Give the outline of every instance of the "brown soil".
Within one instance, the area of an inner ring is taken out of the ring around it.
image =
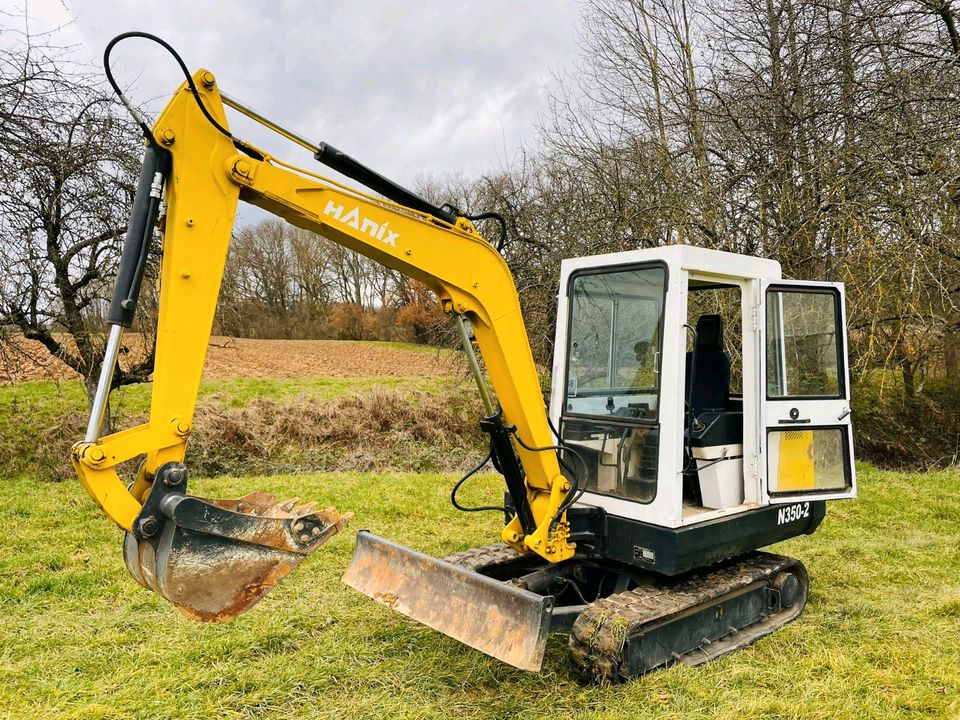
[[[325,340],[261,340],[215,337],[211,340],[204,377],[210,379],[221,379],[239,377],[277,377],[286,378],[316,376],[439,376],[462,372],[456,354],[428,348],[413,350],[364,342]],[[50,356],[38,342],[21,338],[0,344],[0,383],[19,382],[31,380],[60,380],[77,378],[76,373],[60,361]],[[127,341],[131,356],[140,352],[139,337],[131,336]]]
[[[77,374],[65,364],[50,355],[40,342],[18,338],[0,340],[0,384],[37,380],[60,380],[77,378]]]
[[[448,375],[460,371],[455,354],[441,350],[426,348],[413,350],[364,342],[325,340],[259,340],[224,338],[214,338],[211,342],[204,377],[212,379],[242,377],[373,376],[433,376]]]

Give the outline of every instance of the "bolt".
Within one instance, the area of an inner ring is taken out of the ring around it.
[[[408,256],[412,256],[413,252],[412,249],[407,249],[404,253]]]
[[[150,516],[140,519],[137,523],[137,530],[143,537],[151,537],[157,533],[159,529],[159,522],[155,517]]]
[[[568,482],[564,482],[562,486],[561,487],[561,491],[563,492],[567,492],[569,491],[571,486]]]
[[[310,535],[306,534],[304,534],[300,536],[300,542],[303,543],[308,543],[311,539]]]
[[[173,130],[169,128],[167,128],[162,131],[161,136],[161,143],[167,146],[174,144],[175,140],[175,134]]]
[[[234,171],[240,176],[249,178],[252,168],[251,164],[247,160],[240,159],[235,162],[234,167]]]
[[[317,537],[321,535],[322,531],[320,527],[315,526],[311,531],[311,533],[313,537]]]
[[[300,522],[298,522],[294,524],[293,528],[295,532],[299,532],[304,531],[305,527],[304,523]]]
[[[163,483],[169,487],[174,487],[182,484],[186,479],[186,470],[183,468],[173,468],[164,474]]]
[[[184,437],[188,435],[191,431],[191,427],[189,423],[185,421],[181,420],[176,423],[175,431],[178,436]]]
[[[195,223],[194,219],[192,217],[188,217],[185,222],[188,227],[193,227]]]
[[[86,456],[87,460],[92,464],[101,464],[106,458],[104,451],[99,447],[92,447],[87,451]]]
[[[202,77],[202,82],[206,89],[212,89],[215,84],[215,79],[214,75],[210,71],[205,71]]]

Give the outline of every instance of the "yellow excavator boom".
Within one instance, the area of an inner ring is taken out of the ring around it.
[[[99,417],[92,417],[86,440],[73,447],[72,461],[82,484],[105,513],[127,533],[125,556],[133,577],[200,619],[224,619],[248,608],[317,545],[342,527],[347,518],[330,509],[319,511],[257,494],[231,501],[204,501],[185,494],[185,457],[238,201],[248,202],[421,282],[435,292],[443,310],[471,326],[501,408],[499,420],[522,467],[523,500],[502,534],[503,540],[522,552],[533,552],[554,563],[574,554],[563,509],[572,486],[561,473],[516,290],[507,262],[467,219],[456,214],[454,222],[362,192],[312,172],[288,164],[229,136],[223,100],[212,72],[200,70],[178,89],[152,128],[152,150],[168,162],[155,365],[150,415],[148,423],[99,438]],[[218,577],[243,575],[223,598],[202,582],[203,568],[229,565]],[[144,454],[146,458],[129,490],[117,471],[118,465]],[[243,574],[254,564],[261,568],[249,578]]]

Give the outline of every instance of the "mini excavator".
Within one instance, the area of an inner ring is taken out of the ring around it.
[[[455,323],[487,412],[479,425],[489,437],[488,458],[505,480],[501,542],[438,559],[360,530],[344,583],[426,625],[520,669],[540,670],[549,632],[567,632],[574,664],[589,678],[618,683],[677,662],[695,665],[740,648],[799,617],[807,599],[809,578],[802,562],[758,549],[817,529],[824,518],[826,502],[856,496],[843,285],[784,280],[777,261],[679,245],[564,260],[561,267],[550,404],[546,408],[511,272],[497,246],[482,237],[474,223],[495,215],[468,216],[451,205],[435,206],[325,143],[316,144],[268,119],[221,90],[213,73],[203,69],[191,74],[170,45],[146,33],[126,33],[111,41],[104,58],[108,79],[145,132],[146,150],[108,318],[110,326],[102,372],[85,439],[73,447],[72,462],[87,493],[124,532],[123,556],[130,575],[191,617],[209,621],[229,619],[249,609],[306,557],[344,527],[350,515],[257,493],[229,501],[190,496],[184,459],[237,205],[243,200],[428,285]],[[151,410],[147,423],[102,437],[100,431],[123,333],[133,320],[146,259],[164,203],[160,296]],[[125,97],[110,74],[109,51],[127,36],[153,39],[174,54],[186,78],[151,128]],[[286,162],[231,134],[227,106],[312,152],[316,160],[371,190],[361,191]],[[144,457],[129,484],[119,477],[118,465]],[[490,396],[473,345],[481,354],[496,397]]]

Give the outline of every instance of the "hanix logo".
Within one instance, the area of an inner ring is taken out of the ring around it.
[[[359,207],[355,207],[344,215],[344,205],[337,204],[330,200],[324,210],[324,215],[332,215],[335,219],[344,224],[368,234],[374,238],[392,246],[396,248],[396,241],[400,234],[392,231],[388,228],[388,222],[381,225],[367,218],[360,217]]]

